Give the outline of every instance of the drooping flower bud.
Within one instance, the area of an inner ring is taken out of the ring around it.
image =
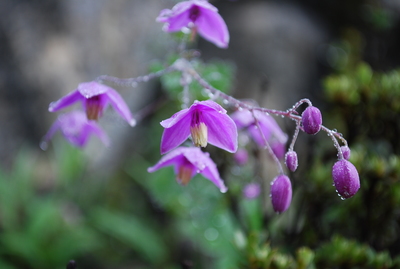
[[[302,114],[302,125],[305,132],[309,134],[315,134],[319,132],[321,128],[322,122],[322,117],[321,113],[319,109],[313,106],[310,106],[306,108]]]
[[[357,170],[353,164],[343,158],[342,160],[337,161],[334,165],[332,169],[332,175],[335,187],[337,191],[344,199],[352,197],[357,192],[360,187],[360,183],[359,176]]]
[[[289,208],[291,202],[292,196],[292,188],[290,180],[286,175],[280,174],[282,175],[277,176],[271,183],[270,195],[273,208],[275,212],[280,213],[284,212],[285,211]]]
[[[295,151],[290,150],[286,153],[285,158],[285,164],[288,168],[289,170],[293,172],[297,169],[298,165],[298,161],[297,154]]]
[[[341,146],[341,149],[343,156],[344,159],[349,160],[351,153],[350,148],[347,146]]]

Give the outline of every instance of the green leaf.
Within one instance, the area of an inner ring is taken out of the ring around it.
[[[94,220],[94,222],[98,229],[120,241],[128,245],[138,252],[151,263],[156,264],[162,262],[167,256],[167,251],[165,243],[161,240],[155,230],[152,230],[146,222],[133,216],[128,216],[121,213],[113,212],[99,208],[93,212],[92,216]]]

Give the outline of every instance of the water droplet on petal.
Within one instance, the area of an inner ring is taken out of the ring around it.
[[[48,143],[45,141],[41,141],[39,147],[44,151],[46,151],[48,148]]]
[[[129,123],[131,127],[132,127],[136,126],[137,122],[135,119],[132,119]]]

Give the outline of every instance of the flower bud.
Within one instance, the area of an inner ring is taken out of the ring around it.
[[[341,146],[341,149],[343,156],[344,159],[349,160],[351,152],[349,147],[347,146]]]
[[[315,134],[319,132],[321,128],[322,122],[322,117],[321,113],[319,109],[313,106],[310,106],[306,108],[302,114],[302,125],[305,132],[309,134]]]
[[[270,195],[274,211],[278,213],[281,213],[287,210],[290,205],[292,197],[292,189],[290,180],[286,175],[280,174],[282,175],[277,176],[271,183]]]
[[[334,165],[332,169],[332,175],[335,187],[338,193],[344,198],[349,198],[353,196],[357,192],[360,187],[360,182],[358,173],[354,165],[348,161],[344,159],[337,161]]]
[[[298,161],[297,154],[295,151],[290,150],[286,153],[285,158],[285,164],[289,170],[293,172],[297,169],[298,165]]]

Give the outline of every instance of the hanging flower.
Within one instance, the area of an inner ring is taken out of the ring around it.
[[[151,173],[161,168],[168,166],[174,166],[176,177],[177,182],[183,185],[187,185],[193,176],[199,173],[216,185],[223,193],[227,191],[227,187],[225,186],[223,181],[220,177],[217,168],[215,164],[209,156],[209,154],[201,151],[198,147],[179,147],[170,152],[161,158],[161,159],[157,164],[147,170]]]
[[[254,115],[248,110],[243,110],[234,112],[231,116],[234,121],[239,129],[247,128],[250,135],[257,144],[261,147],[265,146],[264,136],[267,141],[271,147],[276,156],[281,159],[285,153],[285,148],[288,137],[282,130],[273,117],[262,112],[258,111],[254,111]],[[254,116],[255,116],[257,120],[261,130],[263,137],[255,122]]]
[[[236,152],[238,143],[237,140],[237,129],[233,120],[226,114],[226,110],[213,101],[210,100],[206,101],[195,101],[190,108],[184,109],[176,113],[172,117],[161,122],[160,124],[165,128],[161,140],[161,155],[175,148],[181,144],[191,135],[194,145],[198,147],[206,147],[207,143],[208,143],[232,153]]]
[[[100,139],[106,146],[109,145],[109,140],[106,134],[95,121],[89,121],[83,111],[73,111],[68,113],[60,115],[56,121],[49,130],[43,139],[41,146],[44,150],[46,147],[48,142],[59,129],[60,129],[66,140],[76,147],[83,148],[88,143],[89,137],[93,134],[99,137]]]
[[[55,112],[71,105],[77,102],[82,102],[84,108],[88,119],[91,120],[98,120],[102,115],[109,103],[132,127],[137,123],[132,116],[128,106],[117,91],[107,86],[94,81],[79,84],[77,89],[69,94],[63,97],[57,101],[50,104],[49,109],[50,112]]]
[[[168,9],[162,10],[156,20],[165,24],[163,29],[167,32],[174,32],[179,31],[184,27],[189,27],[196,31],[204,38],[219,47],[224,48],[228,48],[229,38],[229,33],[226,24],[223,19],[219,14],[217,8],[204,0],[191,0],[178,3],[170,10]]]

